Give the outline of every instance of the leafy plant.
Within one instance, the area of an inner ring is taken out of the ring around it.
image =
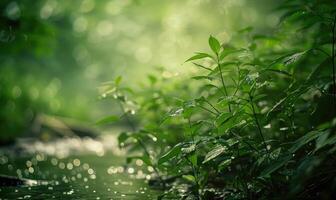
[[[121,106],[124,111],[122,115],[133,130],[119,136],[120,145],[131,150],[139,149],[144,153],[138,157],[156,170],[154,177],[165,190],[160,199],[169,198],[178,192],[180,199],[219,199],[223,198],[236,199],[267,199],[281,196],[288,198],[328,198],[336,188],[336,172],[333,168],[335,161],[335,121],[336,89],[335,78],[336,4],[332,1],[286,1],[278,8],[284,13],[279,25],[279,31],[271,35],[262,35],[249,28],[239,32],[239,38],[246,38],[244,46],[238,38],[225,45],[212,35],[208,40],[210,52],[199,52],[185,61],[193,63],[200,71],[189,81],[176,80],[172,83],[153,75],[149,76],[151,84],[141,91],[131,93],[132,101],[136,102],[138,116],[134,116],[133,120],[138,122],[135,126],[129,118],[130,113]],[[128,104],[117,79],[112,88],[108,87],[103,96],[111,95],[122,105]],[[109,117],[100,122],[114,121],[114,117]],[[196,90],[188,86],[192,84],[199,86]]]

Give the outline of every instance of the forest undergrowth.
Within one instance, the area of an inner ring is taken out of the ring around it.
[[[158,199],[309,199],[332,199],[336,189],[336,133],[336,80],[335,76],[336,16],[336,1],[327,0],[315,1],[297,0],[299,1],[285,1],[273,12],[282,12],[278,27],[272,33],[266,34],[254,31],[253,27],[242,29],[227,43],[223,43],[211,35],[208,40],[209,52],[199,52],[185,61],[193,64],[197,71],[192,77],[166,78],[155,72],[148,76],[148,81],[141,89],[133,90],[127,87],[127,82],[118,76],[114,81],[102,85],[103,91],[101,98],[113,100],[122,112],[119,116],[112,115],[100,120],[98,124],[122,122],[132,127],[118,136],[120,146],[130,152],[126,162],[130,163],[139,158],[147,165],[153,167],[154,171],[149,184],[165,191]]]

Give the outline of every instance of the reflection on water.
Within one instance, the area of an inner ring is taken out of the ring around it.
[[[160,192],[149,189],[146,182],[151,178],[152,167],[144,167],[142,160],[137,160],[134,166],[125,166],[121,151],[117,150],[114,138],[104,138],[100,140],[72,138],[70,139],[60,139],[56,141],[45,143],[35,141],[25,140],[19,141],[16,145],[9,148],[0,149],[0,174],[12,176],[27,179],[25,186],[8,187],[0,186],[0,199],[155,199]]]

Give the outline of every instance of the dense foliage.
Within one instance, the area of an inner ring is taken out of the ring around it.
[[[120,116],[110,116],[99,121],[99,125],[120,120],[131,126],[131,130],[119,134],[119,143],[121,147],[126,147],[131,155],[126,161],[131,162],[134,158],[141,159],[148,165],[153,167],[156,176],[148,183],[153,186],[164,188],[165,192],[160,199],[178,196],[182,199],[262,199],[279,198],[294,198],[327,199],[331,197],[336,189],[335,153],[336,149],[335,121],[336,103],[335,63],[336,23],[336,2],[331,0],[312,1],[298,0],[296,1],[284,1],[276,11],[282,13],[278,28],[271,34],[267,35],[253,31],[252,26],[242,30],[227,43],[222,43],[212,35],[208,40],[210,51],[197,53],[186,61],[193,62],[198,71],[191,79],[180,78],[170,79],[153,72],[149,77],[149,83],[139,90],[134,91],[124,86],[121,76],[112,83],[107,83],[102,86],[104,91],[101,97],[115,99],[124,113]]]

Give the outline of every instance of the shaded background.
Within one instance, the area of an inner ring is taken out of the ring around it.
[[[112,103],[98,101],[97,87],[103,82],[111,80],[119,75],[123,75],[123,82],[134,87],[138,87],[139,83],[146,81],[146,75],[150,72],[160,68],[162,75],[170,78],[183,75],[193,69],[183,62],[195,52],[207,49],[207,39],[210,34],[214,35],[222,41],[229,42],[234,33],[252,24],[256,32],[269,33],[277,24],[277,14],[271,11],[275,7],[274,3],[268,0],[258,0],[254,1],[242,0],[165,0],[161,1],[153,0],[79,0],[73,1],[57,0],[22,0],[18,1],[4,0],[0,2],[0,112],[0,143],[8,143],[18,136],[23,135],[32,135],[32,130],[37,117],[41,114],[70,118],[88,125],[93,125],[96,120],[110,113],[117,112]]]

